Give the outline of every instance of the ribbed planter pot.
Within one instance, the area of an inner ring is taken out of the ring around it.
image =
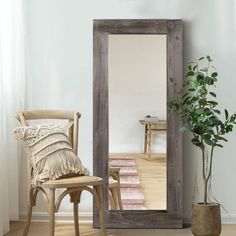
[[[219,236],[221,232],[221,222],[220,205],[216,203],[209,203],[206,205],[201,204],[203,203],[198,203],[193,205],[192,210],[192,232],[194,236]]]

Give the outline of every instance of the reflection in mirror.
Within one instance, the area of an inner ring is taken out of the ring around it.
[[[166,146],[166,99],[167,95],[166,86],[167,82],[166,49],[166,35],[126,35],[109,35],[108,60],[109,124],[109,204],[110,210],[166,210],[166,188],[166,161],[167,155]]]

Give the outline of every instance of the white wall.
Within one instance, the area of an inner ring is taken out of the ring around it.
[[[222,107],[226,106],[232,111],[236,111],[236,95],[235,90],[236,86],[235,73],[236,51],[236,2],[232,0],[197,0],[168,0],[164,1],[158,0],[83,0],[28,0],[28,38],[30,46],[32,81],[32,96],[31,107],[36,108],[58,108],[79,110],[82,114],[80,136],[80,155],[85,165],[92,169],[92,67],[92,29],[93,19],[126,18],[169,18],[173,19],[180,18],[184,19],[184,64],[209,52],[215,60],[215,65],[219,72],[220,78],[217,88],[218,99]],[[236,189],[234,185],[236,160],[235,155],[236,131],[228,137],[230,142],[226,144],[224,149],[217,151],[215,156],[213,189],[214,195],[226,208],[236,223]],[[184,211],[186,216],[190,216],[195,168],[199,154],[191,145],[187,134],[184,139]],[[20,203],[21,211],[25,212],[25,196],[23,192],[26,186],[25,181],[25,171],[22,171],[20,194]],[[91,201],[81,204],[81,211],[91,211]],[[66,212],[70,211],[69,203],[64,202],[62,211]],[[40,205],[35,211],[39,212],[46,211]],[[223,210],[224,217],[228,216]]]
[[[166,82],[167,78],[166,71],[166,35],[110,35],[108,43],[108,75],[109,97],[109,153],[143,153],[145,127],[140,124],[139,120],[144,119],[145,115],[157,116],[159,119],[166,120]],[[166,137],[165,132],[158,132],[158,136],[155,132],[152,136],[152,153],[166,153]]]

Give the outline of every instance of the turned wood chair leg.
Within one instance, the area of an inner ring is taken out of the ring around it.
[[[74,191],[70,193],[71,202],[73,202],[73,210],[74,222],[75,236],[79,236],[79,214],[78,216],[79,210],[79,206],[82,190],[78,191]]]
[[[115,210],[119,210],[118,197],[117,187],[116,189],[115,187],[111,189],[112,196],[113,200],[114,198]]]
[[[75,236],[79,236],[79,226],[78,211],[78,202],[75,201],[73,204],[74,216],[74,224],[75,232]]]
[[[151,125],[148,125],[147,130],[147,160],[151,160],[151,148],[152,136],[151,129]]]
[[[49,190],[49,236],[54,236],[55,226],[55,188],[54,190],[53,188]]]
[[[21,235],[26,236],[27,236],[29,229],[31,221],[32,213],[32,204],[30,203],[28,203],[27,212],[27,216],[23,232],[23,234]]]
[[[104,213],[103,198],[103,185],[98,185],[100,186],[96,186],[98,196],[99,202],[99,214],[100,226],[103,231],[105,231],[105,226]]]
[[[110,210],[115,210],[115,203],[113,199],[113,197],[111,193],[111,190],[109,190],[109,200],[110,206]]]
[[[119,206],[119,210],[123,210],[122,199],[121,198],[121,194],[120,187],[117,188],[118,202]]]
[[[147,125],[145,125],[145,129],[144,142],[144,154],[147,154]]]
[[[27,236],[28,234],[29,229],[31,221],[32,215],[32,209],[35,204],[34,202],[33,195],[33,189],[31,185],[31,183],[29,183],[28,188],[28,197],[27,214],[25,224],[22,236]],[[29,176],[28,177],[29,179]]]

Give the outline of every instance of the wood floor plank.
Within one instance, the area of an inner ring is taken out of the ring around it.
[[[155,236],[159,235],[162,236],[192,236],[191,229],[189,228],[185,228],[183,229],[107,229],[107,236],[144,236],[142,235]],[[28,236],[48,236],[48,223],[33,222],[31,225],[30,231]],[[74,236],[74,228],[72,224],[58,223],[56,225],[55,236]],[[80,225],[81,236],[105,236],[101,230],[92,228],[92,225]],[[22,222],[12,222],[10,226],[10,232],[4,236],[19,236],[22,234],[24,223]],[[232,225],[223,225],[222,232],[221,236],[235,236],[236,228],[236,224]]]

